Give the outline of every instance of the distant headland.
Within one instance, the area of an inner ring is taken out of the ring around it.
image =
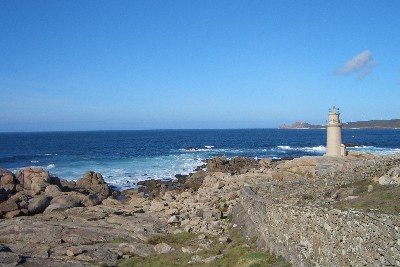
[[[378,120],[360,121],[343,123],[343,128],[353,128],[374,129],[400,129],[400,119],[393,119],[391,120]],[[325,128],[325,125],[315,125],[305,122],[296,122],[291,125],[284,124],[279,126],[279,129],[318,129]]]

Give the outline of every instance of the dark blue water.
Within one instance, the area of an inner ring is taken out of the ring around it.
[[[310,130],[250,129],[241,130],[173,130],[69,132],[17,133],[0,133],[0,167],[13,170],[22,168],[26,166],[38,166],[48,169],[52,173],[60,177],[68,179],[78,179],[86,170],[92,170],[100,172],[104,175],[107,181],[117,185],[128,185],[132,182],[150,178],[172,178],[177,173],[189,173],[205,159],[225,154],[229,157],[243,156],[259,158],[267,157],[276,158],[287,156],[297,157],[307,155],[322,155],[325,151],[326,131],[322,129]],[[384,154],[400,152],[400,130],[349,130],[343,129],[343,143],[354,143],[363,145],[352,150]],[[184,148],[197,148],[197,150],[188,150]]]

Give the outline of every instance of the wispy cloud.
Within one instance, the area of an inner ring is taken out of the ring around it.
[[[377,63],[378,62],[373,59],[372,53],[370,50],[366,50],[354,56],[351,60],[350,60],[345,63],[341,68],[335,71],[335,74],[340,75],[346,75],[354,73],[357,73],[357,79],[360,80],[367,76],[367,75],[371,73],[374,67]]]

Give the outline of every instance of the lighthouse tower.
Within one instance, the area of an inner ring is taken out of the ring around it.
[[[329,110],[329,114],[327,124],[326,126],[327,130],[327,139],[326,152],[326,156],[335,156],[333,157],[341,156],[345,156],[346,154],[345,147],[342,143],[342,134],[341,132],[342,128],[342,124],[340,121],[339,116],[340,114],[339,109],[334,106],[333,107],[333,108]]]

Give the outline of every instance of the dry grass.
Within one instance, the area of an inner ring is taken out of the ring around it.
[[[339,208],[351,208],[369,210],[378,210],[381,212],[391,214],[400,214],[400,186],[388,185],[380,185],[371,181],[361,181],[353,184],[349,184],[348,187],[354,187],[352,195],[359,196],[358,198],[351,200],[342,201],[334,204],[334,207]],[[373,190],[370,192],[368,192],[368,188],[369,184],[373,186]]]

